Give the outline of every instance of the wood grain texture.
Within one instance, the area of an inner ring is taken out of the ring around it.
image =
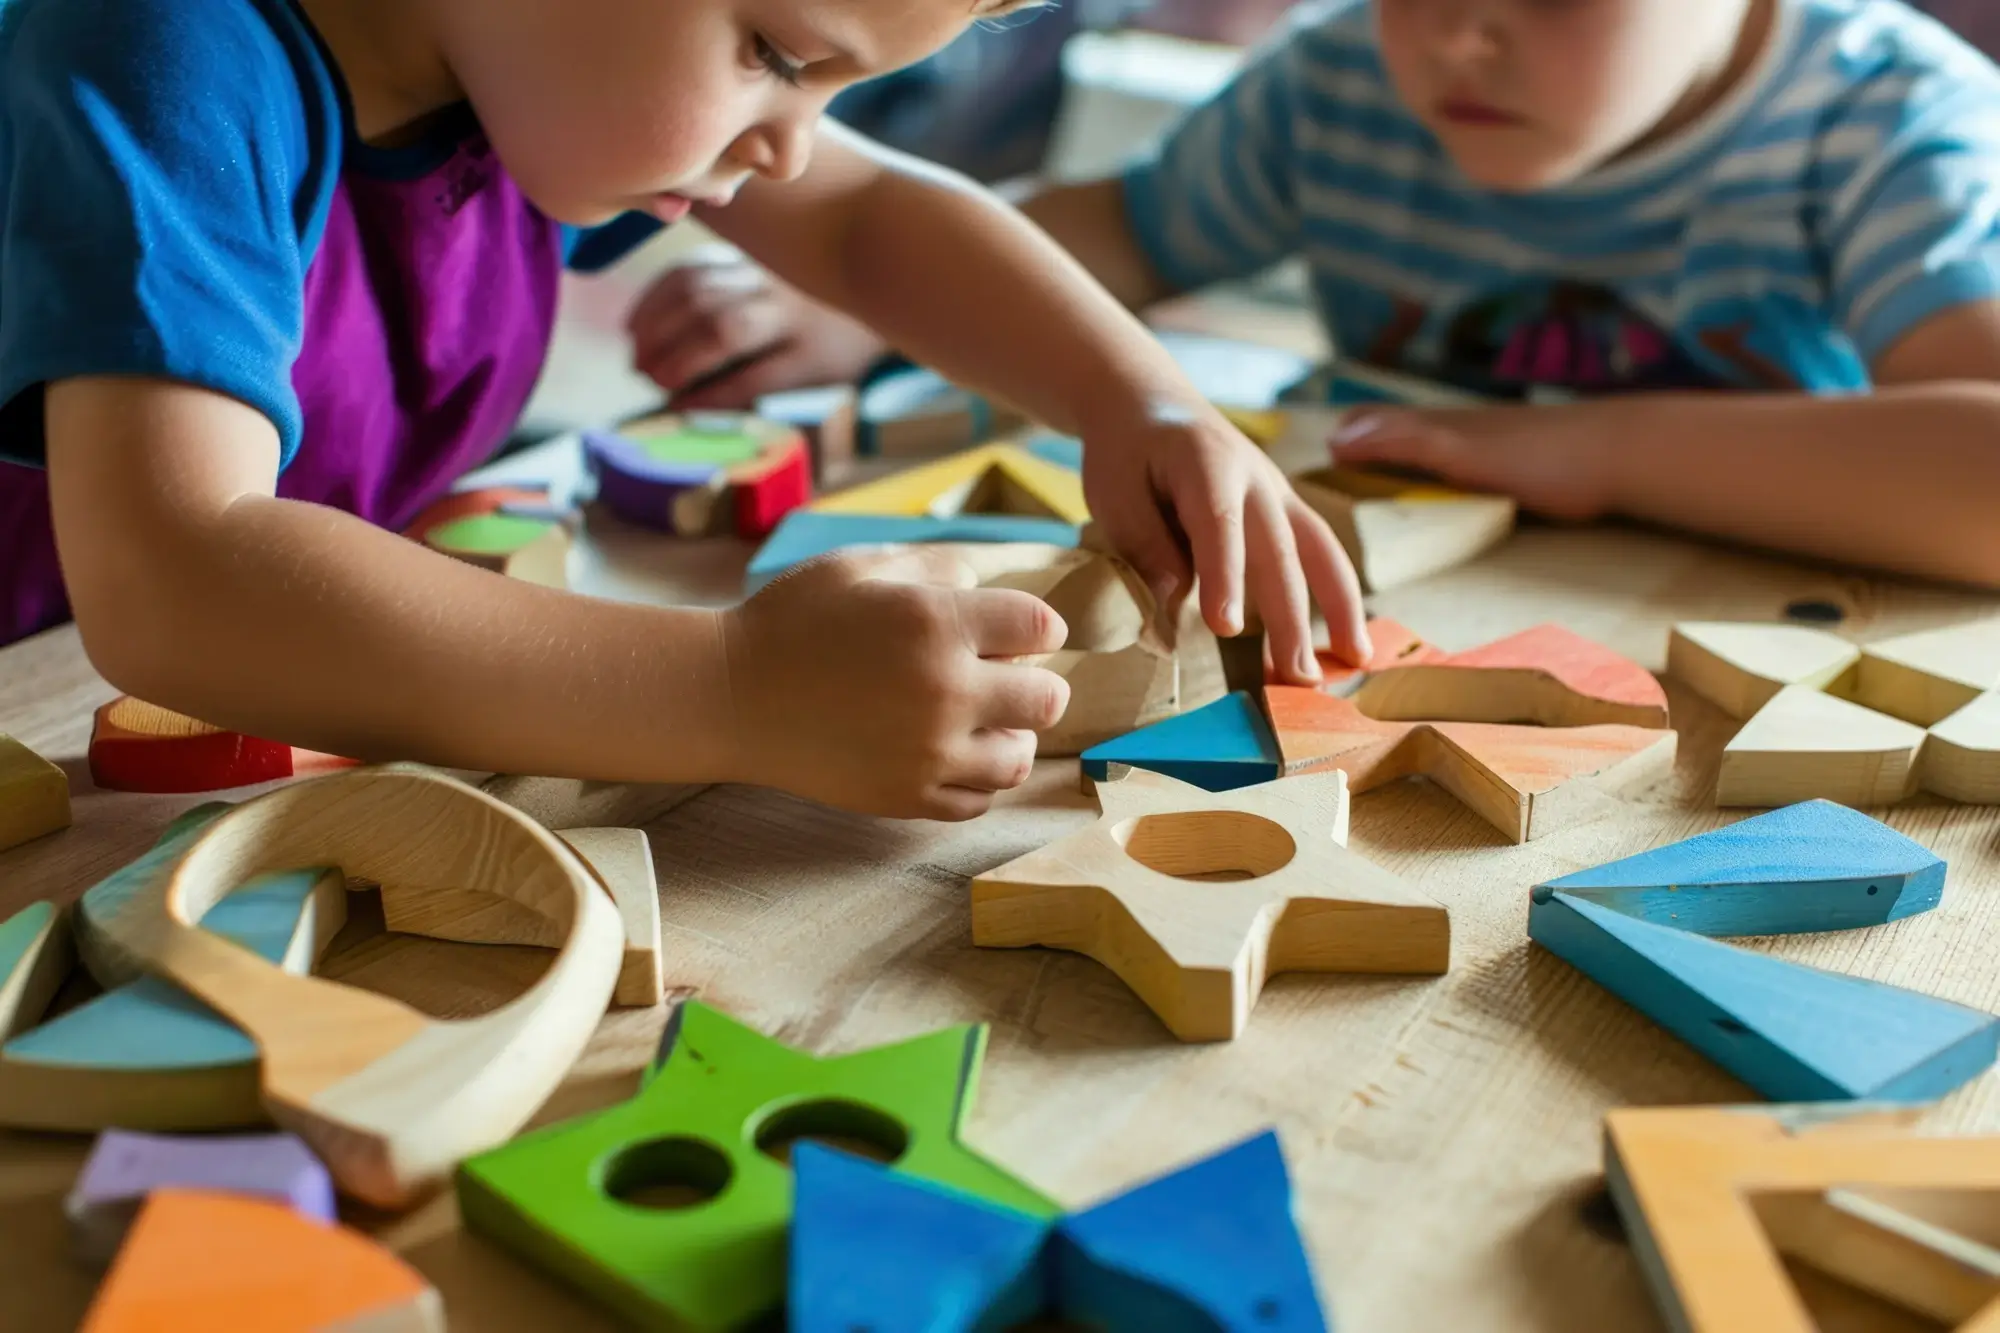
[[[117,925],[130,952],[253,1035],[262,1054],[264,1099],[278,1125],[298,1134],[322,1156],[343,1191],[383,1207],[405,1206],[442,1178],[458,1160],[508,1136],[524,1123],[581,1051],[616,981],[622,934],[615,910],[593,877],[559,841],[511,808],[441,775],[408,766],[339,773],[286,787],[231,810],[197,833],[179,857],[136,894]],[[435,1023],[396,1001],[313,978],[294,976],[189,924],[244,879],[273,868],[331,860],[355,877],[408,888],[480,887],[564,922],[568,936],[545,976],[515,1001],[478,1020]]]
[[[1096,788],[1103,813],[1096,825],[974,878],[972,885],[973,940],[985,947],[1047,946],[1083,953],[1111,968],[1184,1041],[1229,1040],[1240,1036],[1269,977],[1287,971],[1437,974],[1450,966],[1450,925],[1445,909],[1346,849],[1347,777],[1337,772],[1212,794],[1156,773],[1134,768],[1122,779]]]
[[[1667,1326],[1682,1333],[1816,1333],[1819,1327],[1778,1261],[1779,1254],[1838,1262],[1826,1235],[1814,1235],[1791,1196],[1814,1196],[1829,1190],[1926,1189],[1992,1197],[2000,1188],[2000,1139],[1924,1137],[1910,1132],[1906,1119],[1870,1114],[1831,1118],[1817,1107],[1616,1109],[1606,1117],[1604,1155],[1607,1178]],[[1857,1260],[1838,1275],[1868,1283],[1869,1264]]]
[[[89,751],[91,777],[99,788],[152,793],[189,793],[225,790],[294,775],[293,747],[223,730],[126,695],[98,709]]]
[[[69,827],[71,818],[68,778],[64,771],[13,738],[0,733],[0,852]]]
[[[1797,686],[1818,690],[1830,686],[1853,668],[1861,653],[1855,645],[1828,631],[1797,625],[1724,622],[1687,622],[1672,627],[1668,647],[1667,672],[1733,718],[1747,718],[1770,702],[1784,687]]]
[[[340,1330],[364,1327],[376,1333],[443,1333],[445,1325],[440,1297],[417,1271],[357,1232],[302,1217],[287,1206],[259,1199],[189,1190],[161,1190],[148,1198],[84,1323],[84,1333],[211,1333],[224,1329]]]
[[[1668,725],[1667,697],[1655,677],[1634,662],[1560,626],[1549,623],[1462,653],[1443,655],[1432,661],[1396,664],[1369,674],[1352,696],[1362,712],[1381,720],[1447,721],[1568,727],[1607,724],[1662,728]]]
[[[1923,729],[1880,712],[1804,686],[1787,686],[1747,721],[1725,748],[1715,798],[1721,806],[1780,806],[1811,799],[1827,799],[1866,809],[1895,803],[1915,793],[1919,776],[1919,756],[1927,737]]]
[[[1757,1192],[1750,1202],[1771,1243],[1781,1254],[1954,1329],[2000,1299],[2000,1252],[1887,1206],[1861,1190],[1831,1189]],[[1957,1192],[1958,1199],[1979,1199],[1979,1191]],[[2000,1194],[1984,1201],[2000,1204]]]
[[[1348,469],[1319,468],[1292,476],[1293,490],[1328,523],[1350,557],[1366,591],[1374,594],[1414,583],[1472,560],[1508,537],[1515,525],[1516,503],[1509,497],[1471,494]]]

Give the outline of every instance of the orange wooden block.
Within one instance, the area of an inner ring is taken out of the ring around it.
[[[292,747],[223,730],[126,695],[97,709],[88,755],[93,780],[101,789],[153,793],[190,793],[220,790],[292,776],[296,772]]]
[[[281,1203],[240,1196],[163,1189],[149,1196],[84,1320],[83,1333],[218,1333],[239,1330],[273,1333],[441,1333],[445,1327],[441,1299],[420,1274],[371,1240],[351,1230],[306,1218]]]
[[[1389,666],[1370,675],[1353,696],[1364,712],[1383,720],[1436,720],[1481,723],[1529,723],[1554,727],[1612,724],[1657,728],[1669,725],[1665,690],[1648,670],[1608,649],[1555,624],[1544,624],[1469,651]]]
[[[1355,702],[1305,687],[1268,686],[1265,708],[1277,736],[1285,775],[1335,768],[1349,774],[1350,790],[1357,794],[1390,781],[1421,774],[1446,789],[1517,843],[1542,836],[1592,803],[1596,794],[1616,794],[1662,778],[1671,770],[1678,736],[1670,730],[1613,724],[1572,727],[1548,727],[1452,722],[1382,721],[1365,715]]]
[[[1374,654],[1359,667],[1351,667],[1336,661],[1328,651],[1320,650],[1316,653],[1322,672],[1321,691],[1345,695],[1371,674],[1393,667],[1443,660],[1448,655],[1396,621],[1376,616],[1367,622]]]

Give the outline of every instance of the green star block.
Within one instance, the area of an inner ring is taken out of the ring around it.
[[[669,1023],[660,1061],[633,1101],[531,1134],[460,1164],[455,1182],[461,1213],[467,1226],[597,1298],[642,1328],[674,1330],[731,1330],[773,1315],[783,1300],[792,1202],[791,1143],[808,1138],[873,1149],[907,1173],[1034,1216],[1053,1217],[1059,1210],[1051,1201],[963,1144],[960,1138],[985,1044],[984,1026],[957,1027],[894,1045],[823,1059],[791,1049],[698,1002],[688,1002]]]

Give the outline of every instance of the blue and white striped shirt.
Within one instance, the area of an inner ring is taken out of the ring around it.
[[[1946,29],[1895,0],[1780,0],[1780,17],[1758,65],[1715,109],[1679,135],[1560,187],[1526,194],[1491,193],[1469,182],[1398,97],[1377,52],[1372,7],[1364,0],[1336,0],[1307,9],[1214,100],[1190,114],[1124,180],[1127,212],[1144,248],[1165,279],[1181,290],[1248,275],[1295,255],[1309,264],[1317,304],[1340,355],[1494,395],[1517,396],[1547,385],[1586,393],[1688,386],[1850,391],[1868,385],[1868,366],[1914,327],[1951,306],[2000,296],[2000,70]]]

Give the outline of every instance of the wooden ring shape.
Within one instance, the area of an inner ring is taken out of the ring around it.
[[[240,1026],[260,1047],[263,1100],[276,1123],[303,1138],[326,1163],[341,1190],[378,1207],[402,1207],[442,1180],[459,1160],[510,1138],[555,1088],[593,1034],[619,973],[624,938],[616,907],[573,852],[526,816],[453,779],[414,767],[396,766],[339,772],[274,791],[223,814],[136,894],[114,927],[143,966],[172,980]],[[547,973],[521,996],[487,1015],[467,1021],[437,1021],[386,997],[320,979],[291,975],[249,951],[190,924],[231,891],[257,874],[308,864],[338,864],[348,875],[412,893],[470,889],[506,898],[557,924],[565,938]]]

